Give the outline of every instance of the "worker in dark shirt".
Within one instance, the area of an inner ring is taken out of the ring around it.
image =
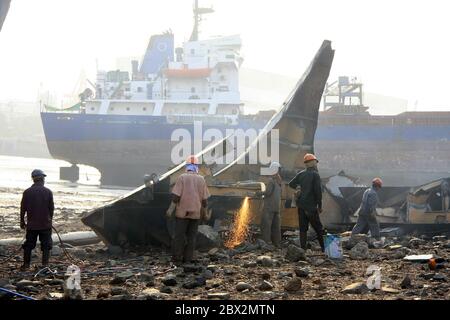
[[[313,154],[306,154],[304,157],[304,162],[306,169],[298,173],[289,183],[289,187],[296,189],[298,193],[297,202],[299,221],[300,243],[301,247],[306,250],[307,246],[307,233],[310,223],[316,233],[322,252],[324,252],[323,227],[319,215],[322,211],[322,196],[321,179],[318,172],[317,166],[318,160]]]
[[[40,240],[42,253],[42,266],[48,266],[50,254],[52,247],[52,223],[54,208],[53,196],[52,191],[44,186],[44,181],[46,176],[42,170],[36,169],[31,174],[34,183],[31,187],[24,191],[21,203],[20,216],[20,225],[21,229],[26,229],[26,240],[22,247],[24,250],[24,261],[21,269],[26,270],[30,267],[32,250],[36,247],[37,237]]]

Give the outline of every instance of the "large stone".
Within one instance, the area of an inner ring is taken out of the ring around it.
[[[195,277],[195,279],[193,279],[189,280],[182,285],[184,289],[193,289],[206,285],[206,279],[200,276],[199,277]]]
[[[403,279],[400,284],[400,287],[404,289],[411,287],[412,283],[411,279],[409,275],[406,275]]]
[[[346,237],[340,240],[344,249],[350,250],[357,244],[361,242],[365,242],[365,243],[369,244],[370,241],[368,235],[364,234],[358,234],[354,235],[349,236],[351,237]]]
[[[392,257],[395,259],[402,259],[409,254],[410,254],[411,250],[405,247],[401,247],[397,249],[394,252]]]
[[[149,288],[144,290],[140,293],[146,297],[146,299],[155,300],[159,300],[167,298],[170,295],[163,293],[162,293],[157,289],[153,288]]]
[[[137,278],[139,281],[148,283],[149,282],[154,282],[154,275],[150,273],[145,272],[141,272],[137,277]]]
[[[198,228],[198,232],[196,242],[196,246],[197,250],[202,251],[206,251],[210,250],[210,249],[218,246],[220,238],[218,232],[214,230],[211,226],[207,225],[200,225]]]
[[[162,293],[168,294],[172,294],[173,292],[172,288],[168,286],[165,286],[161,288],[160,291]]]
[[[115,275],[115,276],[110,282],[111,285],[116,285],[123,284],[127,281],[126,280],[134,276],[134,274],[130,271],[125,271]]]
[[[412,248],[418,248],[422,245],[426,243],[426,241],[422,239],[416,238],[412,238],[409,242],[409,247]]]
[[[387,293],[396,294],[400,293],[400,291],[396,289],[390,287],[384,286],[381,289],[381,291]]]
[[[202,272],[202,276],[206,279],[209,280],[213,278],[214,276],[212,271],[207,269],[206,269]]]
[[[433,280],[436,281],[448,282],[447,281],[447,277],[445,275],[438,273],[437,273],[433,276]]]
[[[230,298],[230,294],[228,293],[218,292],[216,293],[208,293],[207,296],[208,299],[212,299],[227,300]]]
[[[284,289],[288,292],[292,293],[296,292],[300,290],[302,286],[302,282],[300,278],[294,278],[290,280],[289,280],[284,287]]]
[[[289,246],[286,253],[285,258],[289,261],[293,262],[297,262],[301,260],[305,260],[306,259],[305,252],[303,249],[294,245],[289,245]]]
[[[128,292],[125,288],[121,287],[112,287],[110,291],[111,296],[124,295],[128,294]]]
[[[295,274],[299,277],[308,277],[309,273],[309,269],[305,268],[300,268],[298,267],[294,269]]]
[[[368,259],[369,255],[369,248],[367,243],[365,242],[358,242],[350,251],[350,258],[354,260],[363,260]]]
[[[269,256],[259,256],[257,259],[257,263],[265,267],[271,267],[275,264],[273,259]]]
[[[369,290],[366,284],[362,282],[356,282],[358,283],[354,283],[347,286],[342,290],[342,293],[351,294],[363,294],[368,292]]]
[[[51,299],[55,299],[59,300],[64,298],[64,294],[62,293],[56,292],[52,292],[48,294]]]
[[[263,281],[259,284],[258,289],[261,291],[268,291],[272,290],[274,286],[269,282],[265,280]]]
[[[167,286],[175,286],[177,285],[177,281],[176,276],[172,274],[168,274],[162,279],[162,283]]]
[[[247,283],[243,282],[239,282],[236,286],[236,290],[239,292],[241,292],[245,290],[251,290],[253,289],[251,285]]]

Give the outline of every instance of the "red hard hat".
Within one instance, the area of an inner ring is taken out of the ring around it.
[[[198,165],[199,163],[198,159],[195,155],[191,155],[186,159],[186,163],[189,164],[194,164]]]
[[[307,153],[306,155],[305,153],[304,159],[304,163],[314,160],[318,161],[315,155],[313,154]]]
[[[377,178],[379,177],[375,178],[372,180],[372,184],[377,186],[381,188],[383,183],[381,179],[382,178]]]

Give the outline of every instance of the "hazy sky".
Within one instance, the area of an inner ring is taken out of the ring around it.
[[[408,99],[411,110],[418,99],[418,109],[450,110],[448,99],[450,62],[450,43],[449,39],[450,21],[447,0],[408,1],[404,0],[308,0],[200,0],[200,4],[212,4],[216,11],[203,22],[201,37],[220,35],[242,34],[243,43],[244,67],[300,77],[324,38],[331,40],[336,52],[331,79],[343,74],[360,77],[368,91]],[[14,99],[31,100],[36,98],[40,82],[55,92],[68,93],[72,91],[81,69],[85,69],[91,81],[95,79],[95,60],[98,59],[100,68],[114,68],[117,57],[142,55],[152,34],[159,33],[170,28],[174,32],[177,45],[188,39],[192,28],[192,0],[12,0],[10,11],[0,36],[0,100]]]

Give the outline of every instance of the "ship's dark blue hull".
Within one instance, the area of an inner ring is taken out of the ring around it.
[[[42,121],[49,150],[54,158],[65,160],[75,164],[86,164],[98,168],[102,174],[102,182],[108,184],[122,184],[131,177],[132,184],[140,185],[142,175],[146,173],[162,173],[170,167],[170,154],[172,146],[171,137],[174,130],[184,128],[193,134],[193,124],[172,124],[167,122],[166,117],[144,116],[100,115],[58,113],[41,113]],[[383,175],[392,177],[391,185],[415,185],[417,181],[406,179],[414,174],[421,179],[432,178],[450,172],[450,126],[444,125],[320,125],[320,121],[315,137],[315,151],[321,159],[320,166],[322,171],[331,174],[344,170],[350,174],[361,176]],[[218,129],[224,133],[227,128],[258,129],[265,125],[265,121],[246,118],[238,126],[216,125],[203,125],[203,132],[211,128]]]

